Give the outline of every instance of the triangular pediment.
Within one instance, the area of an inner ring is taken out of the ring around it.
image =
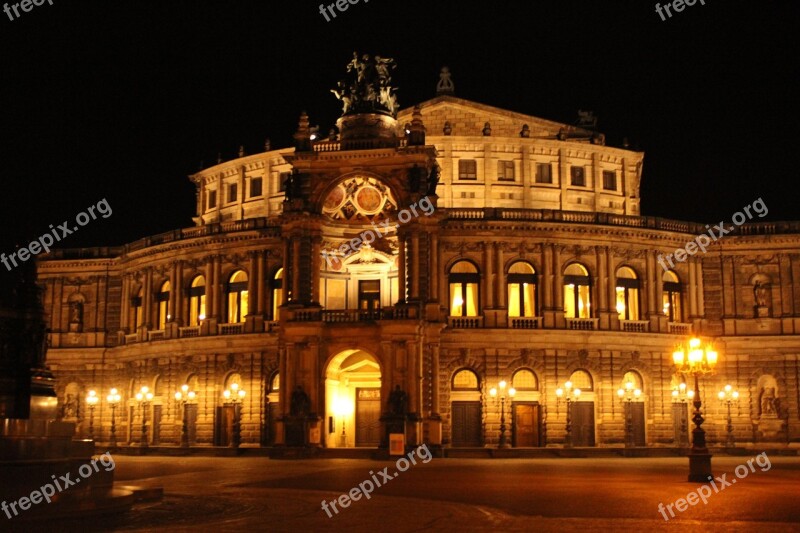
[[[447,95],[442,95],[419,104],[427,134],[431,136],[443,135],[445,123],[449,122],[452,129],[451,136],[482,136],[485,125],[488,121],[491,128],[491,136],[500,137],[519,137],[523,126],[527,124],[530,129],[530,138],[556,138],[559,132],[568,132],[570,137],[584,135],[589,138],[593,132],[571,125],[511,111]],[[410,123],[412,119],[413,108],[405,108],[398,113],[398,126]]]

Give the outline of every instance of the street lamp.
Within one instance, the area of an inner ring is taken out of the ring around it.
[[[626,418],[625,429],[625,447],[635,447],[635,442],[633,436],[632,403],[634,401],[639,401],[642,391],[634,386],[632,381],[625,382],[625,387],[618,389],[617,393],[620,400],[625,407],[625,414]]]
[[[688,480],[692,482],[706,482],[712,478],[711,467],[711,455],[706,446],[705,432],[701,426],[704,420],[700,410],[702,404],[700,396],[698,380],[699,376],[712,373],[718,361],[718,354],[710,343],[703,346],[699,338],[693,337],[686,344],[681,343],[673,353],[673,360],[678,373],[694,376],[694,394],[693,405],[695,409],[692,419],[696,427],[692,430],[692,446],[688,455],[690,471]]]
[[[571,381],[566,381],[563,388],[556,388],[557,403],[561,403],[562,399],[566,401],[567,407],[566,434],[564,447],[572,447],[571,424],[571,403],[578,400],[582,390],[578,388],[573,389],[573,385]]]
[[[96,406],[100,399],[97,395],[95,390],[89,390],[86,398],[86,402],[89,407],[90,419],[89,423],[88,436],[90,440],[94,440],[93,429],[93,419],[95,406]]]
[[[121,396],[116,388],[112,388],[107,398],[107,402],[111,405],[111,438],[110,436],[111,443],[111,447],[116,448],[117,444],[116,435],[115,416],[115,412],[117,407],[121,400]]]
[[[180,406],[182,413],[182,422],[181,445],[183,447],[189,447],[188,431],[188,427],[187,404],[194,401],[196,394],[194,391],[190,391],[188,384],[183,384],[180,391],[175,392],[174,397]]]
[[[673,388],[672,392],[673,414],[680,412],[680,438],[679,445],[684,446],[688,445],[687,409],[686,404],[692,401],[694,397],[694,391],[687,388],[686,384],[682,382],[677,388]]]
[[[718,396],[719,399],[722,403],[727,405],[727,434],[726,447],[731,448],[735,447],[731,414],[731,407],[735,402],[738,406],[739,392],[733,389],[730,384],[726,384],[723,390],[719,391]]]
[[[240,410],[239,412],[240,403],[244,398],[246,394],[244,390],[239,388],[239,384],[235,382],[230,385],[230,389],[226,389],[223,393],[224,398],[228,401],[232,402],[234,407],[233,428],[232,442],[231,445],[234,448],[238,448],[241,442],[240,419]]]
[[[498,383],[501,407],[500,412],[501,415],[500,420],[500,434],[498,448],[504,448],[509,447],[505,434],[506,429],[505,422],[505,409],[506,389],[507,385],[506,381],[502,380]],[[498,395],[498,388],[492,387],[489,392],[491,397],[496,399]],[[511,398],[515,397],[516,391],[513,387],[509,387],[507,392],[508,396]]]
[[[141,408],[142,416],[141,445],[143,447],[148,447],[147,434],[147,420],[146,415],[149,405],[153,398],[153,394],[147,386],[143,386],[135,397]]]

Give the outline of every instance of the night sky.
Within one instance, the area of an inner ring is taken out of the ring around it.
[[[275,148],[289,145],[301,111],[308,111],[312,123],[327,133],[342,107],[329,91],[341,77],[354,50],[396,58],[395,83],[402,108],[433,97],[440,67],[450,66],[458,97],[562,122],[575,123],[577,109],[594,110],[609,145],[620,146],[626,136],[634,148],[645,151],[642,210],[645,215],[718,223],[761,196],[770,211],[765,220],[800,220],[797,203],[799,107],[797,98],[799,3],[704,0],[662,22],[652,1],[527,1],[472,3],[435,0],[362,0],[327,23],[315,1],[154,2],[146,1],[86,2],[51,0],[12,21],[0,12],[0,109],[2,174],[2,252],[29,241],[105,198],[113,209],[112,217],[95,220],[62,242],[67,247],[123,244],[145,236],[192,225],[195,192],[186,175],[213,164],[219,151],[229,160],[243,144],[248,154],[262,151],[266,136]]]

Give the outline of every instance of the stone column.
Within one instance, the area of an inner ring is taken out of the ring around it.
[[[311,263],[311,301],[312,305],[320,305],[321,267],[321,251],[322,237],[318,235],[312,238]]]
[[[206,301],[206,317],[210,319],[214,312],[214,304],[215,306],[213,284],[214,276],[214,257],[213,255],[206,258],[205,279],[206,287],[205,285]]]
[[[152,274],[152,268],[147,268],[145,272],[145,277],[143,295],[143,323],[149,330],[153,326],[151,322],[152,318],[153,297]]]
[[[506,308],[506,294],[507,290],[506,285],[506,275],[504,265],[504,258],[502,245],[496,243],[492,243],[495,251],[496,263],[496,289],[497,293],[496,304],[498,308]]]
[[[695,262],[694,258],[689,258],[688,262],[689,280],[689,314],[690,318],[694,318],[697,316],[696,301],[696,285],[697,281],[696,276]]]
[[[398,288],[399,296],[398,303],[405,303],[406,299],[406,251],[405,235],[398,235],[398,248],[399,252],[398,259]]]
[[[655,290],[657,274],[655,259],[652,252],[646,254],[646,280],[645,278],[647,301],[647,306],[648,318],[656,314],[657,313],[657,309],[655,297]]]
[[[438,235],[434,234],[430,234],[430,261],[429,284],[429,299],[436,301],[439,297],[438,295],[440,278],[439,265],[439,256]]]
[[[303,304],[302,299],[302,293],[300,283],[300,268],[299,261],[301,253],[301,240],[300,236],[294,236],[292,239],[292,264],[293,268],[291,273],[292,277],[292,289],[293,301],[296,303]]]
[[[265,277],[268,273],[265,267],[265,256],[266,252],[258,251],[256,254],[256,261],[258,274],[257,285],[257,291],[258,297],[255,301],[255,313],[263,317],[265,310]]]
[[[419,234],[415,231],[411,236],[411,258],[410,265],[411,275],[409,276],[410,280],[410,298],[415,301],[419,299],[420,273],[419,254],[420,256],[419,247]]]
[[[185,303],[184,278],[184,263],[180,259],[177,263],[175,284],[173,289],[176,293],[175,302],[175,306],[172,311],[173,320],[180,326],[185,325],[184,311]]]
[[[227,323],[227,317],[223,316],[224,307],[222,302],[223,296],[221,274],[221,268],[222,256],[216,255],[213,260],[214,264],[213,272],[214,276],[213,282],[214,304],[213,316],[217,319],[218,323]]]
[[[541,282],[543,306],[543,310],[552,310],[554,306],[553,289],[554,278],[553,271],[554,273],[553,251],[551,245],[542,244],[542,271],[539,277]]]
[[[181,285],[178,279],[178,260],[172,264],[170,276],[170,290],[168,308],[169,319],[167,319],[167,322],[174,322],[177,318],[177,299],[180,292]]]
[[[122,285],[120,321],[120,329],[127,332],[130,325],[129,321],[130,305],[130,277],[126,274],[122,274]]]
[[[485,274],[485,280],[483,289],[485,308],[491,309],[494,308],[494,285],[493,262],[493,256],[492,251],[494,243],[484,242],[484,261],[483,270]]]

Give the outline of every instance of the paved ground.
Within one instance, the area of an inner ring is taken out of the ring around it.
[[[752,457],[713,457],[714,473],[732,484],[696,504],[667,521],[658,511],[659,503],[671,504],[699,487],[686,481],[688,466],[687,458],[499,459],[432,459],[425,465],[419,457],[416,464],[400,474],[394,462],[351,459],[276,460],[264,458],[178,458],[117,456],[117,482],[164,487],[165,495],[163,502],[138,506],[117,523],[97,519],[83,524],[68,524],[68,530],[162,531],[386,531],[399,532],[426,531],[601,531],[632,530],[673,531],[800,531],[800,457],[769,457],[769,470],[764,460],[737,480],[735,469]],[[329,519],[320,502],[336,498],[373,476],[386,485],[374,489],[370,499],[361,498]],[[383,481],[379,472],[387,466],[391,481]],[[52,524],[41,529],[52,530]]]

